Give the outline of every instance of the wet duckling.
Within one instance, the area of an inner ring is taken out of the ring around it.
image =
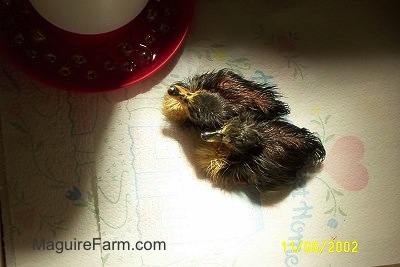
[[[277,99],[281,97],[274,86],[267,84],[262,84],[247,80],[241,76],[227,69],[221,70],[194,76],[186,82],[177,82],[170,87],[165,95],[162,109],[163,113],[168,119],[182,125],[193,125],[203,129],[212,129],[219,128],[229,119],[245,111],[251,111],[258,114],[259,118],[271,120],[289,114],[290,110],[287,104]]]
[[[205,170],[206,175],[216,184],[225,188],[244,181],[257,187],[260,191],[275,190],[296,185],[301,171],[308,167],[316,167],[324,160],[325,150],[320,140],[307,129],[298,127],[281,119],[268,121],[260,120],[256,115],[249,113],[244,113],[227,121],[222,128],[215,131],[202,133],[201,138],[209,143],[205,143],[197,149],[196,153],[198,160],[199,167]]]

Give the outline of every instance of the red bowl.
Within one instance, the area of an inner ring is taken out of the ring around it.
[[[33,78],[50,86],[70,91],[93,92],[105,91],[125,87],[143,80],[161,68],[176,52],[181,45],[186,35],[193,16],[195,0],[150,0],[142,12],[128,24],[116,30],[106,33],[89,35],[73,33],[54,26],[42,17],[32,6],[28,0],[17,1],[3,0],[0,4],[0,52],[19,68]]]

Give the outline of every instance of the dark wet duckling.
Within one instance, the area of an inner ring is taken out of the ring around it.
[[[289,114],[290,110],[287,104],[279,100],[280,96],[276,90],[275,86],[253,82],[245,79],[239,75],[227,69],[223,69],[216,72],[211,72],[194,76],[187,82],[178,82],[172,85],[168,90],[164,98],[162,113],[169,119],[184,125],[194,125],[202,129],[213,129],[221,127],[227,120],[245,111],[251,111],[258,114],[262,119],[274,119]]]
[[[300,171],[308,167],[316,167],[324,160],[325,150],[320,140],[307,129],[298,127],[286,121],[280,119],[269,121],[260,121],[254,114],[244,113],[227,121],[222,128],[216,131],[201,133],[202,139],[208,142],[199,147],[197,151],[198,162],[200,167],[205,170],[207,176],[216,184],[222,187],[228,187],[237,183],[244,182],[255,185],[260,191],[275,190],[296,185]]]

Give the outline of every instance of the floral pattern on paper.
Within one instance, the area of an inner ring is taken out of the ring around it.
[[[304,80],[304,70],[308,67],[300,62],[299,55],[296,51],[296,43],[299,39],[297,33],[291,31],[283,32],[271,33],[267,33],[261,24],[258,29],[253,31],[255,40],[262,40],[263,44],[268,46],[272,46],[275,51],[279,54],[281,54],[286,61],[289,70],[293,70],[293,77],[295,78],[299,77]]]
[[[363,189],[368,183],[368,172],[366,169],[360,162],[365,152],[363,143],[360,139],[354,136],[346,136],[338,138],[332,147],[328,152],[325,161],[323,165],[323,169],[339,186],[348,191],[358,191]],[[317,176],[316,178],[323,183],[327,190],[325,200],[325,201],[330,207],[323,213],[332,216],[327,222],[327,226],[331,228],[336,228],[340,224],[336,218],[338,214],[345,217],[347,214],[339,202],[340,198],[344,196],[344,192],[321,177]],[[336,135],[328,132],[328,125],[332,116],[331,115],[321,116],[319,107],[313,107],[311,112],[316,118],[310,121],[321,129],[320,131],[315,133],[321,140],[324,145],[334,140]]]

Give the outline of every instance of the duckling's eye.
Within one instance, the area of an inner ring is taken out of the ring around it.
[[[174,85],[172,85],[168,90],[168,94],[172,96],[179,96],[181,93],[178,88]]]

